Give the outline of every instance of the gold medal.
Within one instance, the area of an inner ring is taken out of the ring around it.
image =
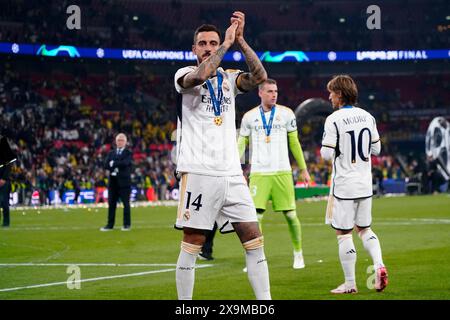
[[[266,143],[270,143],[271,139],[270,140],[270,136],[266,136],[266,140],[265,138]]]
[[[221,116],[215,116],[214,119],[214,123],[218,126],[220,126],[223,122],[223,120]]]

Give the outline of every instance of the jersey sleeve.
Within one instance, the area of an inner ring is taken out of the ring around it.
[[[251,132],[251,130],[248,119],[248,114],[245,114],[242,119],[241,124],[240,131],[239,135],[242,136],[246,137],[250,136]]]
[[[297,123],[295,114],[290,109],[288,112],[287,118],[287,122],[286,129],[287,127],[287,132],[290,132],[297,131]]]
[[[321,157],[325,160],[332,160],[333,157],[335,153],[335,150],[327,147],[322,146],[320,150]]]
[[[374,117],[372,117],[373,123],[372,137],[370,138],[372,139],[371,143],[375,143],[379,141],[380,139],[380,138],[377,128],[376,121]]]
[[[238,146],[239,158],[242,158],[242,156],[245,152],[246,147],[249,143],[249,137],[246,137],[239,135],[237,144]]]
[[[178,80],[186,75],[191,72],[195,70],[196,67],[192,66],[187,66],[189,67],[184,67],[178,70],[175,74],[174,79],[174,83],[176,91],[181,94],[193,91],[194,89],[198,87],[190,88],[187,89],[182,87],[178,82]]]
[[[381,142],[379,134],[377,129],[376,122],[375,118],[372,117],[373,121],[373,125],[371,147],[371,153],[375,155],[379,155],[381,151]]]
[[[336,148],[337,140],[337,129],[332,121],[332,118],[328,117],[325,122],[324,130],[322,140],[322,146],[334,149]]]
[[[229,81],[235,96],[239,94],[245,93],[245,92],[240,90],[238,86],[238,76],[244,72],[242,70],[234,69],[227,69],[226,71],[227,77]]]
[[[302,148],[298,138],[298,135],[297,131],[293,131],[289,133],[288,134],[288,141],[289,147],[297,163],[300,170],[303,170],[307,168],[306,163],[304,157]]]

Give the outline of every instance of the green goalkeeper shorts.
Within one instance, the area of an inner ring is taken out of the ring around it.
[[[250,182],[249,187],[256,209],[261,209],[266,210],[267,201],[272,199],[272,207],[274,211],[288,211],[296,209],[295,198],[295,194],[292,173],[281,173],[283,174],[269,175],[262,175],[258,174],[250,176]]]

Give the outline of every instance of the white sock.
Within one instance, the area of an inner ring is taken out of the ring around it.
[[[365,249],[370,255],[373,261],[374,267],[376,269],[381,268],[379,267],[384,267],[382,256],[381,247],[378,238],[374,232],[369,228],[366,229],[359,233],[359,235],[363,243],[363,245]]]
[[[192,300],[193,291],[195,278],[195,263],[202,246],[194,245],[182,241],[180,253],[178,258],[176,270],[176,284],[178,296],[178,300]]]
[[[252,287],[257,300],[271,300],[268,266],[264,252],[263,245],[263,239],[261,236],[260,238],[256,238],[245,243],[243,245],[246,250],[246,261],[248,278],[250,283]]]
[[[339,256],[345,278],[345,283],[350,286],[355,285],[355,268],[357,256],[356,255],[356,251],[351,234],[341,235],[337,236],[338,240],[339,250]]]

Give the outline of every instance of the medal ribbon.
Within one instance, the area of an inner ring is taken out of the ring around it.
[[[263,108],[264,107],[260,106],[260,111],[263,124],[263,127],[266,133],[266,136],[269,137],[271,132],[273,120],[275,112],[275,106],[272,107],[270,116],[269,121],[269,122],[267,125],[266,119]]]
[[[223,96],[222,85],[223,79],[223,75],[219,72],[217,71],[218,90],[217,97],[216,99],[216,96],[214,92],[214,89],[212,85],[210,79],[206,80],[206,83],[208,87],[210,94],[215,116],[220,116],[221,112],[221,103]]]

